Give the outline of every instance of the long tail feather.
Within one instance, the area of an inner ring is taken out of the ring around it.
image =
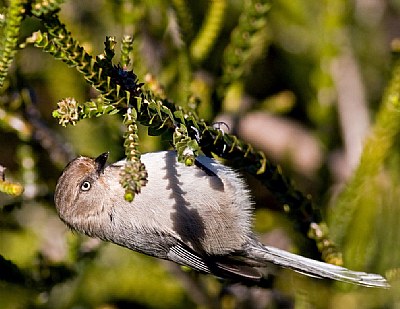
[[[328,278],[332,279],[356,284],[368,287],[372,287],[389,288],[390,286],[384,277],[380,275],[354,271],[338,266],[314,260],[272,247],[267,246],[259,247],[252,246],[249,250],[251,252],[251,256],[261,262],[270,262],[277,265],[288,268],[306,275],[319,278]]]

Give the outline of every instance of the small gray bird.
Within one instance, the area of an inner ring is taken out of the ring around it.
[[[171,151],[142,154],[141,161],[145,164],[148,174],[148,183],[135,197],[133,203],[124,200],[124,191],[119,182],[121,169],[124,165],[124,160],[105,166],[109,153],[104,153],[95,159],[84,157],[79,157],[69,163],[58,180],[55,193],[55,204],[60,218],[71,228],[92,237],[96,237],[145,254],[187,266],[204,273],[210,273],[223,278],[242,281],[259,281],[263,278],[259,268],[266,267],[272,263],[313,277],[334,279],[370,287],[389,287],[387,281],[380,275],[352,271],[345,268],[313,260],[272,247],[261,244],[251,229],[252,223],[252,202],[246,185],[236,172],[208,157],[200,156],[196,158],[195,166],[189,167],[177,162],[176,153]]]

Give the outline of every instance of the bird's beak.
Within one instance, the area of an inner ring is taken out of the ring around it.
[[[95,159],[96,169],[97,173],[99,174],[103,172],[105,168],[106,164],[109,154],[109,152],[105,152],[100,155]]]

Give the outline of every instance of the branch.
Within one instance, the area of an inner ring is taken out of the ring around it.
[[[104,53],[96,57],[89,55],[70,34],[59,20],[57,15],[51,14],[42,17],[48,32],[37,32],[27,41],[51,54],[58,59],[77,69],[84,77],[100,94],[99,98],[83,105],[76,102],[66,107],[60,101],[58,110],[53,114],[65,123],[73,123],[81,119],[90,117],[116,113],[124,114],[127,129],[125,146],[128,160],[133,162],[128,168],[130,174],[141,174],[137,179],[126,179],[121,181],[125,184],[126,193],[125,197],[130,200],[133,193],[138,192],[141,186],[145,185],[145,171],[141,168],[140,159],[140,153],[136,150],[138,144],[135,126],[136,121],[147,127],[150,135],[168,135],[178,153],[178,160],[188,165],[194,164],[194,160],[200,151],[209,156],[215,155],[231,161],[233,166],[245,170],[256,177],[274,194],[284,210],[304,234],[308,234],[316,241],[319,248],[330,261],[340,264],[341,258],[328,236],[327,229],[322,220],[319,211],[315,208],[309,195],[304,195],[293,186],[289,179],[285,177],[280,167],[274,165],[268,161],[263,153],[255,150],[249,145],[240,140],[233,135],[226,134],[218,128],[208,125],[204,120],[200,119],[194,110],[186,110],[182,107],[174,104],[167,99],[159,97],[138,81],[135,74],[112,64],[112,59],[114,55],[115,41],[111,36],[106,39]]]

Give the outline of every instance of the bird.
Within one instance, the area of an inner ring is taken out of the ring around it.
[[[212,274],[220,278],[241,282],[260,283],[265,276],[262,270],[275,265],[292,270],[311,277],[332,279],[368,287],[389,288],[389,283],[381,275],[351,270],[298,255],[287,251],[263,244],[252,230],[254,205],[248,188],[241,175],[235,170],[220,163],[215,159],[202,155],[196,157],[194,166],[188,166],[177,161],[177,153],[173,150],[148,153],[141,155],[141,162],[145,165],[148,175],[148,182],[134,198],[132,203],[124,199],[124,190],[119,181],[126,159],[107,165],[108,151],[95,158],[80,156],[73,160],[66,166],[58,180],[55,190],[54,199],[57,212],[61,220],[73,230],[157,258],[172,261],[180,265],[189,267],[201,273]]]

